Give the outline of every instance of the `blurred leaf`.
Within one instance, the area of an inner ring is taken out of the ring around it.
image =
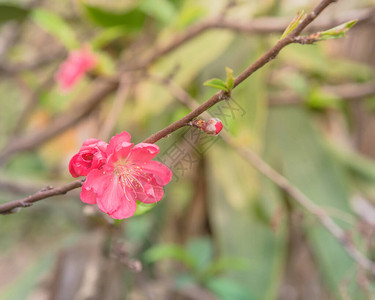
[[[375,184],[375,163],[374,161],[363,156],[359,154],[348,150],[339,149],[333,148],[333,152],[340,160],[344,166],[348,168],[349,172],[356,176],[358,178],[368,182],[368,183]]]
[[[254,208],[259,200],[259,184],[257,175],[254,169],[240,158],[238,154],[227,148],[221,149],[216,145],[209,153],[210,171],[208,175],[210,189],[209,193],[210,197],[209,207],[210,217],[213,232],[217,240],[218,249],[220,254],[225,257],[247,258],[250,263],[247,269],[240,272],[230,272],[227,276],[241,285],[246,286],[248,291],[253,296],[244,298],[248,300],[267,299],[275,299],[277,294],[280,281],[283,272],[282,267],[284,258],[286,237],[284,223],[280,223],[278,232],[274,232],[269,224],[265,224],[258,216]]]
[[[205,11],[201,5],[198,5],[194,3],[188,2],[186,2],[186,3],[180,11],[176,21],[176,27],[180,29],[183,29],[190,25],[205,15]]]
[[[178,274],[176,280],[176,284],[177,288],[183,288],[188,285],[193,285],[197,284],[196,279],[192,276],[189,274]]]
[[[210,79],[204,82],[203,85],[219,89],[228,92],[226,91],[230,91],[229,90],[226,84],[223,80],[216,78],[212,78],[214,79]]]
[[[91,21],[98,25],[102,27],[110,27],[121,26],[125,29],[132,30],[138,30],[142,28],[144,21],[146,17],[145,13],[136,7],[131,9],[120,12],[118,11],[114,11],[106,10],[97,6],[90,5],[84,2],[80,2],[85,13]]]
[[[91,47],[95,50],[102,48],[106,46],[113,41],[119,38],[124,37],[128,34],[127,30],[120,26],[116,27],[113,27],[101,30],[98,35],[97,35],[90,41]]]
[[[246,287],[241,285],[233,280],[228,279],[224,278],[215,278],[206,282],[205,286],[214,293],[222,300],[240,300],[261,299],[255,297]]]
[[[114,73],[116,69],[115,62],[112,58],[113,57],[109,56],[106,52],[97,50],[95,53],[95,55],[98,59],[98,63],[96,67],[96,70],[99,74],[104,75],[110,75]]]
[[[324,91],[320,88],[318,87],[314,87],[316,88],[311,89],[307,96],[306,103],[307,106],[314,109],[338,108],[339,108],[341,103],[339,98],[336,96],[332,94],[328,93]]]
[[[344,37],[346,32],[349,31],[350,28],[356,24],[358,20],[354,20],[350,21],[330,29],[326,31],[320,32],[317,34],[319,35],[318,40],[324,40],[335,39]]]
[[[277,149],[280,160],[277,164],[287,178],[314,202],[323,207],[328,207],[344,214],[353,215],[349,202],[349,185],[344,168],[331,155],[325,146],[321,137],[312,126],[312,121],[309,115],[302,108],[280,107],[271,111],[267,138],[269,147]],[[305,218],[305,230],[316,259],[319,264],[319,269],[325,281],[331,292],[339,297],[341,283],[348,279],[347,275],[356,271],[356,265],[346,252],[340,243],[321,225],[315,219]],[[347,223],[340,220],[335,220],[345,230],[349,229]],[[354,277],[351,283],[355,284]]]
[[[189,241],[188,246],[187,244],[186,250],[193,256],[197,266],[198,270],[201,270],[207,267],[211,262],[213,258],[213,250],[211,240],[207,237],[204,237],[200,238],[195,238]]]
[[[25,19],[28,15],[30,11],[27,9],[23,8],[20,6],[14,5],[10,3],[3,3],[1,4],[0,5],[0,25],[9,21],[15,20],[17,21],[21,21]]]
[[[135,213],[134,216],[138,216],[146,213],[153,209],[156,205],[157,203],[146,204],[141,202],[138,199],[137,201],[137,208]]]
[[[151,248],[144,253],[144,258],[146,262],[151,263],[167,259],[174,259],[182,263],[186,266],[192,270],[196,270],[197,266],[197,262],[195,257],[185,249],[178,245],[159,245]]]
[[[284,32],[280,38],[281,39],[285,38],[288,34],[292,32],[303,20],[305,18],[306,14],[303,9],[302,11],[298,11],[297,14],[290,23],[287,27]]]
[[[148,15],[155,18],[157,20],[167,24],[171,22],[174,18],[176,15],[176,10],[175,8],[171,2],[167,0],[142,0],[139,6],[139,9]]]
[[[42,9],[34,9],[32,12],[32,18],[39,26],[59,40],[67,49],[71,50],[75,48],[78,48],[80,44],[76,38],[75,34],[72,28],[59,16],[49,11]]]
[[[204,272],[203,277],[206,278],[210,278],[221,274],[228,271],[232,271],[245,270],[250,267],[250,262],[248,259],[237,257],[226,257],[228,258],[222,257],[224,258],[219,258],[212,262]]]

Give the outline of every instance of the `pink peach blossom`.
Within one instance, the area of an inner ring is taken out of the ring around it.
[[[97,63],[97,59],[88,46],[85,46],[80,49],[71,52],[66,60],[61,64],[59,69],[55,75],[55,79],[63,90],[67,91],[73,87],[75,83],[79,80],[84,76],[86,72],[94,68]]]
[[[111,217],[117,219],[122,219],[130,217],[135,213],[137,205],[137,200],[144,203],[154,203],[162,199],[164,193],[162,187],[169,183],[172,177],[172,173],[170,169],[161,163],[151,160],[159,153],[159,147],[153,144],[143,143],[135,145],[130,142],[131,136],[126,132],[122,132],[111,139],[105,151],[106,158],[104,164],[97,168],[90,170],[82,187],[81,198],[82,201],[89,204],[97,204],[100,210],[106,213]]]
[[[69,171],[73,177],[86,176],[91,170],[100,168],[105,162],[107,157],[106,150],[108,144],[102,141],[95,139],[87,139],[83,144],[81,148],[77,154],[72,157],[69,164]]]

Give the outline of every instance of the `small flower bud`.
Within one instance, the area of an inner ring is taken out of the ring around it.
[[[211,118],[206,122],[202,128],[202,130],[208,134],[209,135],[215,136],[219,134],[223,127],[223,125],[220,119],[216,118]]]

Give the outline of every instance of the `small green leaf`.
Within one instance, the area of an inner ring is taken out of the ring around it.
[[[344,37],[346,32],[357,23],[358,20],[354,20],[350,21],[330,29],[329,30],[318,33],[319,35],[319,39],[317,40],[324,40],[335,39]]]
[[[123,11],[112,11],[103,9],[103,8],[91,5],[81,2],[83,10],[89,19],[96,24],[102,27],[108,28],[109,27],[121,26],[126,29],[135,31],[141,29],[146,18],[146,14],[137,7]]]
[[[35,9],[32,13],[32,18],[36,24],[37,24],[46,31],[51,34],[59,40],[66,48],[71,50],[80,46],[77,40],[74,32],[72,28],[59,16],[46,10],[42,9]]]
[[[306,103],[309,107],[315,109],[320,110],[318,109],[334,108],[338,108],[340,104],[340,99],[336,96],[330,93],[328,93],[318,88],[313,88],[309,93],[307,96]]]
[[[30,11],[26,9],[19,6],[8,4],[0,4],[0,24],[13,20],[21,21],[27,17]]]
[[[212,88],[217,88],[226,92],[229,92],[230,90],[226,84],[223,80],[217,78],[213,78],[208,80],[203,83],[205,86],[214,87]]]
[[[146,213],[150,211],[156,204],[157,203],[146,204],[139,201],[137,201],[137,208],[135,214],[134,212],[134,216],[138,216]]]
[[[233,70],[231,68],[227,67],[226,68],[226,85],[229,91],[231,91],[234,85],[234,81]]]
[[[282,39],[284,38],[290,33],[302,22],[306,15],[307,14],[303,11],[305,10],[301,10],[300,12],[299,10],[297,14],[285,30],[280,39]]]

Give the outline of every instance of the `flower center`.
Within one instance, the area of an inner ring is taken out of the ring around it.
[[[126,198],[130,201],[132,201],[128,198],[127,194],[130,190],[134,192],[135,196],[136,196],[137,191],[145,191],[145,190],[141,181],[143,177],[143,179],[149,180],[146,175],[140,167],[134,164],[128,164],[123,165],[117,165],[113,172],[118,178],[119,182],[121,185]]]

